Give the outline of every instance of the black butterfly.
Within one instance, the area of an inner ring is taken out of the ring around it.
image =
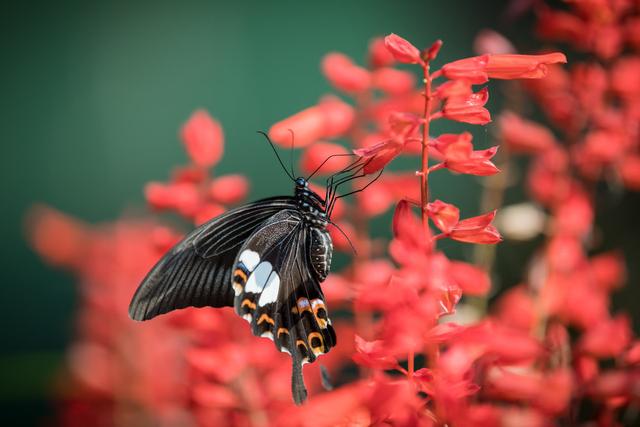
[[[329,156],[308,178],[293,178],[293,173],[288,172],[271,144],[280,164],[295,184],[294,196],[272,197],[232,209],[195,229],[165,255],[146,276],[134,295],[129,308],[129,314],[132,319],[142,321],[173,310],[188,307],[216,307],[233,306],[236,313],[250,323],[253,334],[273,340],[277,349],[290,354],[293,362],[292,377],[292,391],[295,404],[301,404],[307,396],[302,374],[302,365],[313,361],[336,345],[336,337],[320,285],[329,273],[333,248],[327,228],[336,200],[364,189],[378,178],[380,174],[361,189],[338,196],[337,190],[340,185],[365,175],[363,171],[367,163],[360,157],[344,169],[328,178],[324,200],[309,188],[308,181],[329,159],[340,155]]]

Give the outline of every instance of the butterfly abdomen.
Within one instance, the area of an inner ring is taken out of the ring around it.
[[[312,227],[309,234],[309,252],[310,262],[317,277],[320,282],[325,280],[330,270],[332,258],[333,246],[329,233],[324,229]]]

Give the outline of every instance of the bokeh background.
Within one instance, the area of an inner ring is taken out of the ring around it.
[[[44,265],[25,242],[24,215],[34,203],[45,203],[89,222],[111,221],[127,212],[145,211],[142,188],[150,180],[164,179],[171,168],[186,157],[177,137],[178,128],[196,108],[205,108],[224,125],[226,144],[224,161],[215,169],[218,174],[238,172],[251,178],[251,198],[291,192],[291,186],[256,130],[265,130],[277,121],[316,102],[330,88],[319,71],[319,61],[328,51],[339,50],[362,62],[369,39],[395,31],[424,46],[438,38],[445,40],[441,61],[472,55],[472,43],[478,30],[487,27],[500,29],[512,38],[526,41],[526,19],[515,26],[503,20],[507,0],[439,2],[427,1],[326,1],[321,2],[249,1],[244,2],[147,0],[98,2],[9,2],[2,5],[0,39],[3,65],[0,69],[0,135],[2,147],[0,178],[2,185],[1,257],[2,261],[0,352],[0,425],[34,425],[46,420],[53,410],[48,401],[52,376],[63,359],[65,347],[71,335],[75,300],[74,278]],[[605,193],[601,215],[608,246],[625,249],[630,267],[629,286],[615,297],[619,303],[639,300],[637,265],[640,204],[636,195]],[[478,187],[474,180],[441,175],[435,188],[446,188],[451,200],[471,215],[478,211]],[[532,246],[501,248],[497,273],[503,284],[515,283]],[[490,145],[490,130],[476,135],[481,144]]]

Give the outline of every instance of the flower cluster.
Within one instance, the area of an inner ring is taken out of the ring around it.
[[[618,60],[607,66],[580,63],[569,73],[559,66],[567,61],[563,54],[518,55],[504,42],[501,50],[455,61],[432,70],[443,44],[439,40],[422,51],[396,34],[371,41],[366,67],[341,53],[328,53],[321,62],[322,73],[341,96],[327,94],[317,103],[271,126],[271,140],[289,149],[293,133],[302,171],[320,178],[344,169],[354,157],[360,159],[358,177],[339,193],[355,193],[352,199],[337,199],[329,228],[335,247],[348,262],[322,284],[339,343],[315,363],[303,367],[311,398],[299,408],[290,401],[290,357],[275,350],[269,341],[252,336],[245,322],[230,309],[187,309],[138,325],[125,317],[131,294],[149,268],[181,235],[156,221],[125,219],[104,227],[89,227],[49,209],[35,211],[31,229],[33,246],[48,262],[74,270],[81,284],[82,298],[77,331],[65,372],[66,387],[62,389],[64,425],[192,425],[313,426],[360,425],[435,426],[541,426],[597,420],[600,425],[615,425],[625,410],[640,401],[640,342],[634,340],[627,316],[609,314],[609,295],[624,282],[624,265],[618,252],[590,256],[595,209],[590,185],[599,179],[621,179],[631,189],[640,172],[627,164],[637,154],[637,102],[630,94],[632,70],[620,77]],[[490,262],[471,263],[449,259],[437,246],[442,238],[489,248],[504,238],[493,223],[498,222],[509,239],[508,216],[524,212],[510,207],[497,214],[499,201],[477,216],[463,215],[455,204],[430,199],[430,174],[445,171],[494,179],[509,167],[510,155],[522,152],[532,156],[528,182],[532,197],[549,212],[538,216],[549,223],[547,241],[534,257],[521,285],[505,291],[487,314],[480,310],[491,289]],[[215,176],[212,169],[223,157],[223,128],[204,111],[197,111],[180,132],[191,163],[175,170],[168,183],[149,183],[144,194],[154,210],[169,210],[198,225],[244,199],[249,185],[242,175]],[[490,124],[488,81],[522,79],[563,137],[515,112],[504,112],[497,120],[502,147],[475,147],[471,133],[432,135],[431,122],[444,119],[474,126]],[[631,8],[610,6],[608,15],[602,12],[608,2],[571,2],[575,15],[594,35],[580,38],[579,48],[602,56],[603,15],[632,29]],[[539,27],[546,36],[574,42],[565,22],[570,14],[543,9]],[[373,235],[374,222],[394,206],[391,241]],[[377,181],[372,178],[400,156],[413,156],[417,166],[410,172],[384,172]],[[582,3],[597,4],[601,14],[587,13]],[[316,182],[311,187],[324,195],[324,183]],[[422,71],[419,82],[406,64]],[[632,48],[634,31],[625,33]],[[585,94],[585,81],[593,88]]]

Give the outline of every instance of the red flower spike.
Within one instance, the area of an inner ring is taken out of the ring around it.
[[[327,160],[315,175],[324,175],[334,173],[340,171],[352,161],[352,157],[346,156],[349,152],[344,147],[338,144],[323,142],[317,142],[305,150],[300,160],[301,168],[305,174],[309,174],[316,170],[325,160]],[[329,158],[329,156],[339,154],[340,156]]]
[[[404,63],[421,63],[423,62],[420,56],[420,51],[408,41],[403,38],[393,33],[385,37],[385,45],[397,61]]]
[[[555,138],[549,129],[534,122],[523,119],[514,113],[508,111],[501,114],[498,120],[501,135],[504,142],[513,153],[529,153],[533,154],[542,152],[556,145]]]
[[[489,60],[489,55],[483,55],[455,61],[444,65],[441,70],[443,75],[451,80],[456,80],[461,79],[466,80],[473,84],[482,84],[488,82],[488,76],[485,70],[487,64]]]
[[[329,53],[322,59],[322,71],[324,75],[335,88],[347,93],[358,93],[367,90],[371,85],[371,75],[367,70],[354,64],[350,58],[343,54],[339,53]]]
[[[444,233],[449,233],[459,221],[459,209],[453,205],[437,200],[428,204],[427,208],[429,216],[437,227],[439,229]]]
[[[451,120],[473,124],[478,124],[483,125],[491,122],[490,112],[484,107],[489,98],[488,89],[484,88],[478,92],[467,96],[462,96],[448,97],[442,110],[442,116]]]
[[[556,52],[542,55],[520,55],[514,54],[488,55],[488,60],[485,70],[489,78],[500,79],[537,79],[545,77],[547,73],[547,65],[567,62],[565,55],[561,53]]]
[[[496,211],[495,210],[486,214],[466,219],[461,221],[453,228],[449,234],[449,237],[454,240],[470,243],[489,244],[494,244],[503,240],[497,229],[489,223],[495,218]]]
[[[386,47],[384,38],[378,37],[373,39],[369,45],[369,60],[373,68],[386,67],[393,65],[395,62],[394,56],[392,54]]]
[[[191,160],[197,165],[203,167],[209,167],[214,165],[221,159],[223,152],[224,137],[222,129],[219,123],[214,119],[204,110],[197,110],[192,115],[182,128],[181,132],[181,136]]]
[[[243,200],[247,195],[249,188],[249,183],[246,177],[238,174],[227,175],[221,176],[213,180],[209,187],[209,193],[213,200],[222,204],[234,204]]]

